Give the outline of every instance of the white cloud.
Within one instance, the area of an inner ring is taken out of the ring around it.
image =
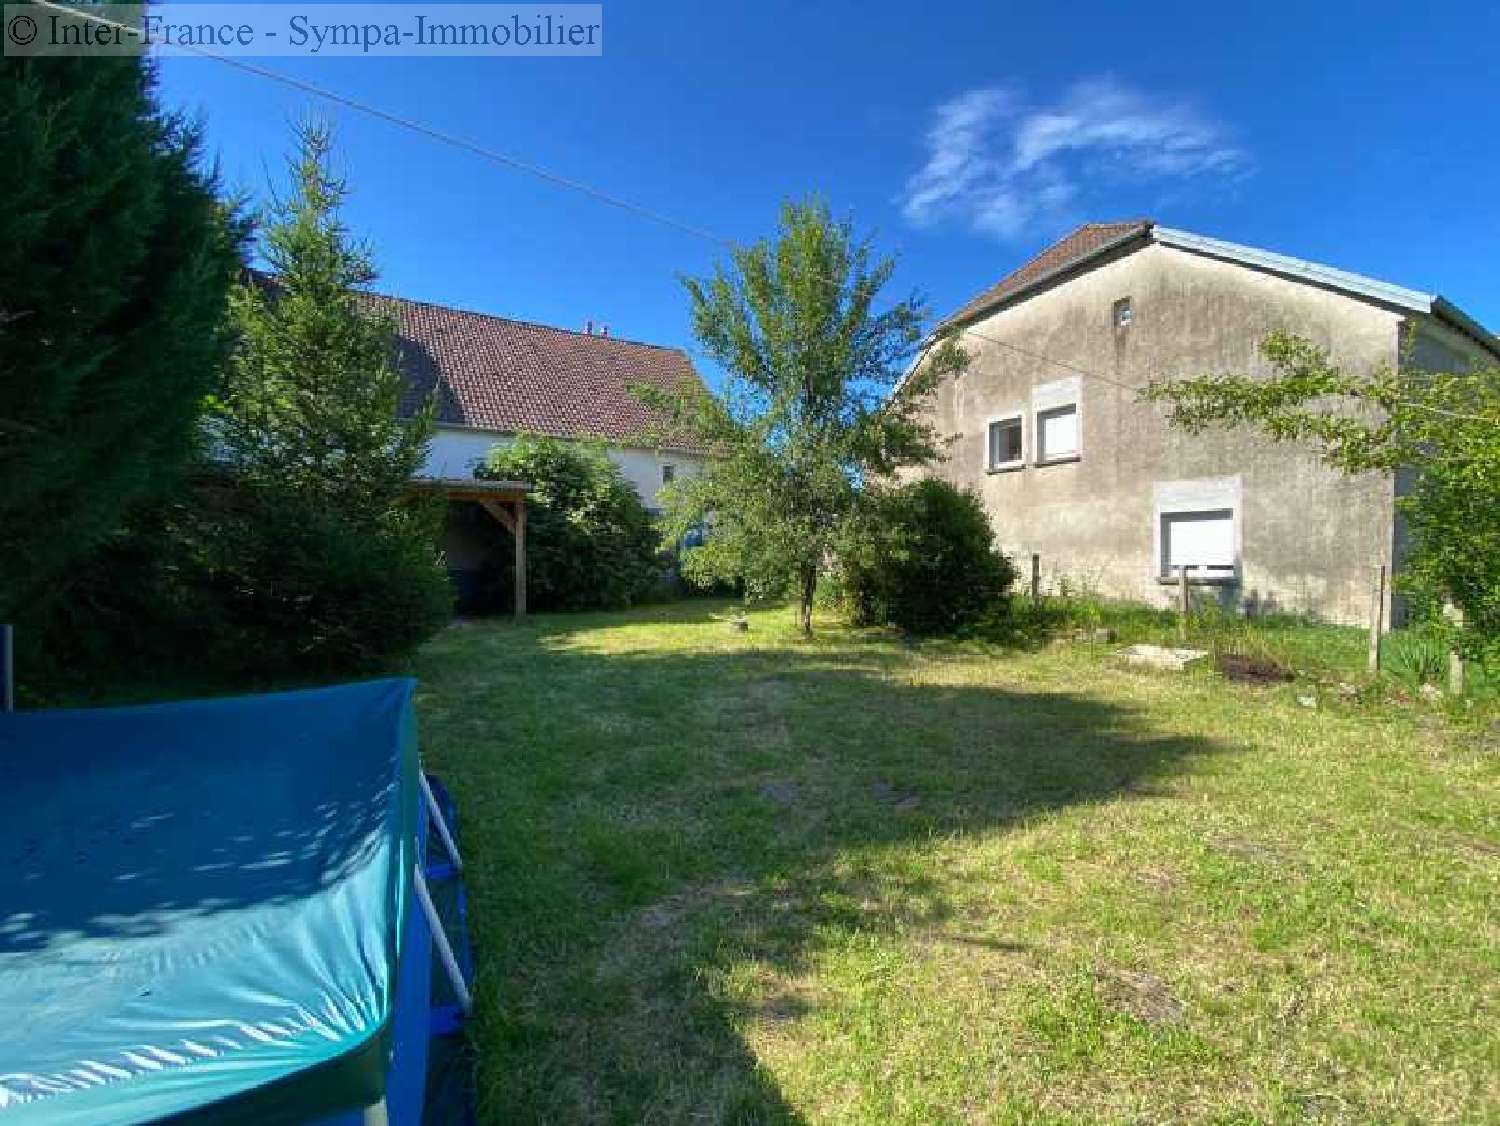
[[[1127,209],[1117,199],[1123,187],[1193,178],[1238,176],[1249,166],[1245,155],[1226,139],[1223,129],[1188,105],[1151,98],[1106,77],[1076,82],[1055,105],[1030,106],[1015,88],[995,87],[971,90],[937,107],[927,137],[927,162],[908,181],[898,201],[906,218],[922,227],[953,218],[1001,239],[1013,239],[1038,226],[1055,226],[1082,206],[1092,206],[1111,217]]]

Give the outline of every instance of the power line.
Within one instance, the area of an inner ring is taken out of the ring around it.
[[[184,44],[177,47],[197,57],[207,59],[296,90],[415,133],[559,187],[576,192],[604,204],[733,251],[738,244],[721,235],[619,197],[585,183],[413,119],[270,68],[251,63],[240,57],[219,54],[196,45]],[[1110,377],[985,334],[971,327],[962,331],[1022,355],[1128,390],[1138,389]],[[48,0],[32,0],[38,6],[135,35],[139,29],[101,15]]]
[[[281,72],[249,62],[242,58],[219,54],[194,45],[180,44],[178,49],[289,87],[399,127],[404,128],[506,167],[587,196],[597,201],[708,241],[732,248],[733,243],[704,229],[641,206],[584,183],[437,128]],[[118,30],[133,33],[139,30],[114,20],[48,0],[33,0],[37,5]]]

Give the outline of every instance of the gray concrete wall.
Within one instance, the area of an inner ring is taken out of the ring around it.
[[[1500,358],[1487,351],[1469,336],[1430,318],[1416,317],[1408,320],[1402,327],[1400,361],[1403,366],[1420,371],[1458,373],[1476,369],[1500,367]],[[1393,567],[1400,569],[1409,549],[1409,532],[1404,515],[1398,505],[1396,513],[1393,540]],[[1407,468],[1395,474],[1395,494],[1398,499],[1409,495],[1416,482],[1416,474]],[[1396,624],[1401,624],[1408,614],[1405,600],[1396,595],[1391,602],[1391,619]]]
[[[1294,331],[1327,347],[1337,363],[1356,368],[1397,363],[1401,316],[1342,295],[1173,248],[1152,244],[1097,266],[975,323],[963,336],[973,362],[966,373],[939,386],[929,406],[939,433],[952,437],[944,461],[932,472],[982,495],[1002,547],[1025,568],[1036,551],[1049,582],[1064,578],[1104,595],[1169,605],[1175,592],[1157,579],[1162,498],[1235,495],[1238,574],[1230,586],[1201,591],[1245,610],[1307,613],[1352,624],[1368,620],[1372,562],[1391,560],[1394,492],[1390,479],[1375,474],[1350,478],[1327,469],[1306,451],[1245,432],[1214,431],[1195,437],[1166,426],[1161,408],[1136,402],[1136,390],[1153,379],[1217,372],[1270,373],[1257,345],[1273,328]],[[1082,444],[1079,460],[1063,464],[1033,465],[1033,399],[1069,379],[1077,380]],[[986,465],[986,421],[1014,409],[1026,412],[1026,465],[1016,471],[989,472]],[[1082,375],[998,345],[985,336],[1098,374]],[[1129,296],[1133,317],[1128,329],[1116,329],[1112,306]]]

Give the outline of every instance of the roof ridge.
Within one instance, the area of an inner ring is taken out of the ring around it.
[[[555,332],[590,340],[602,340],[687,355],[687,350],[682,347],[599,333],[592,333],[537,321],[419,299],[369,289],[362,291],[370,296],[409,305],[414,305],[532,328]]]

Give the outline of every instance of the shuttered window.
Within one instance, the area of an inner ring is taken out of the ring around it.
[[[1167,513],[1162,515],[1162,557],[1164,574],[1169,577],[1177,574],[1178,568],[1185,566],[1193,568],[1189,576],[1212,577],[1233,574],[1236,564],[1236,553],[1233,509],[1218,509],[1204,511]]]
[[[1039,463],[1079,456],[1079,444],[1078,412],[1076,404],[1072,404],[1037,413],[1037,450],[1036,459]]]

